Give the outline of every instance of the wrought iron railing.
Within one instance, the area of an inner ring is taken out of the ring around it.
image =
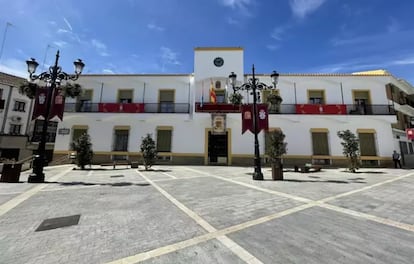
[[[144,103],[129,103],[125,104],[117,103],[65,103],[65,112],[81,112],[92,113],[96,112],[109,113],[190,113],[190,104],[184,103]]]

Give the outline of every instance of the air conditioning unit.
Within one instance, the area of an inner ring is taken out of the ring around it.
[[[11,119],[13,122],[20,122],[22,119],[22,117],[18,116],[12,116]]]

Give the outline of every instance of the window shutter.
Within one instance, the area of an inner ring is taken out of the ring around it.
[[[328,135],[324,132],[312,132],[312,137],[313,151],[313,155],[329,155]]]
[[[160,91],[160,94],[159,99],[160,97],[160,102],[174,102],[174,91],[172,90],[170,91]]]
[[[171,152],[171,145],[172,131],[170,130],[158,130],[157,133],[157,151],[160,152]]]
[[[375,134],[373,133],[359,133],[360,151],[361,156],[376,156],[375,138]]]

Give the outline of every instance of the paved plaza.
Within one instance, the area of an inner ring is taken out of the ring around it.
[[[73,170],[73,164],[45,168],[47,182],[42,184],[27,184],[28,171],[21,174],[21,183],[0,183],[0,263],[114,263],[305,263],[414,263],[414,171],[399,169],[363,169],[354,174],[346,172],[342,169],[328,169],[314,173],[285,172],[285,181],[272,181],[270,168],[263,168],[265,181],[252,181],[252,168],[216,166],[155,166],[153,171],[130,169],[120,165],[116,168],[95,166],[90,170]],[[68,216],[74,216],[75,221],[69,224]],[[42,223],[45,230],[37,230]]]

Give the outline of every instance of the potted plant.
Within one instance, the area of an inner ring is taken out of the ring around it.
[[[63,89],[65,97],[69,97],[74,98],[80,95],[82,91],[82,86],[76,83],[72,84],[71,83],[67,83],[64,85],[60,87]]]
[[[237,105],[241,105],[243,97],[240,93],[235,92],[233,93],[229,96],[229,100],[232,104]]]
[[[275,92],[268,95],[266,100],[269,105],[269,112],[278,113],[280,112],[280,105],[283,100],[281,96],[278,93],[278,91]]]
[[[266,149],[266,153],[269,157],[271,162],[272,174],[272,179],[275,180],[283,180],[283,172],[282,155],[287,153],[287,144],[288,143],[284,142],[285,137],[284,133],[280,130],[272,130],[274,131],[269,131],[268,134],[269,144]]]
[[[32,83],[27,81],[24,81],[19,87],[19,93],[26,96],[31,99],[35,98],[36,92],[36,88],[37,90],[38,86],[36,83]]]

